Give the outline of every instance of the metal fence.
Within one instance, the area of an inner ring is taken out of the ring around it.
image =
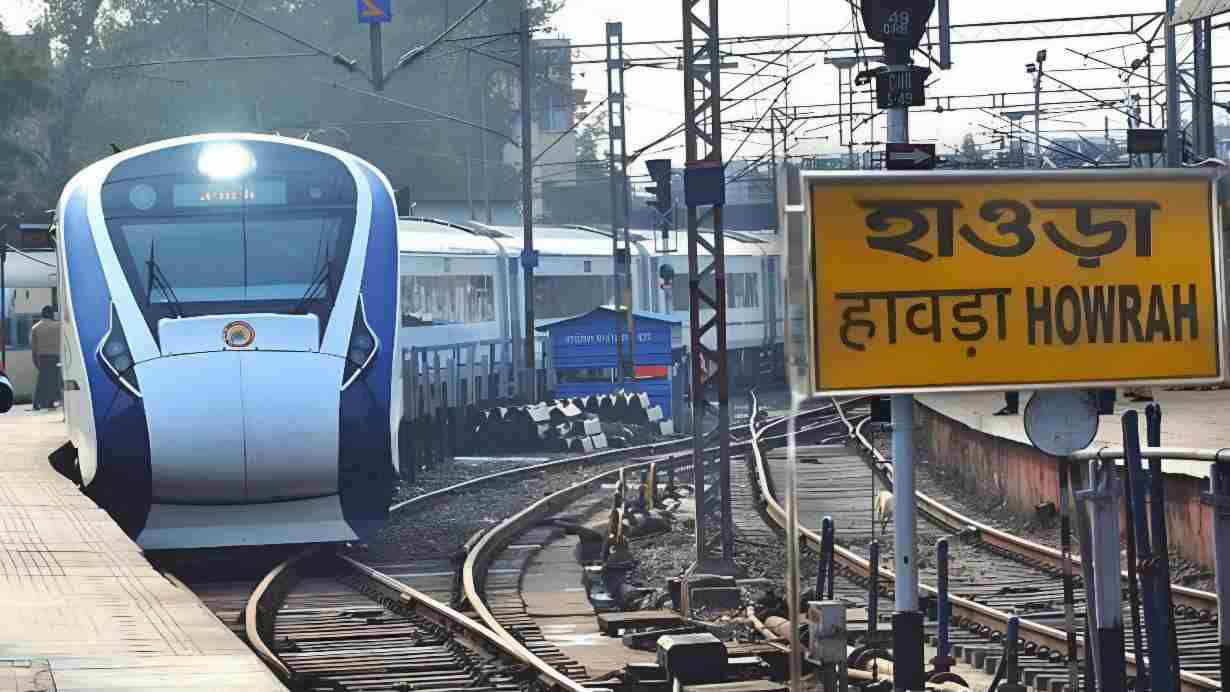
[[[555,390],[555,376],[548,337],[536,338],[536,363],[532,372],[528,371],[521,360],[523,352],[512,339],[494,339],[447,345],[404,348],[402,370],[403,403],[400,440],[403,474],[412,479],[417,469],[436,465],[466,449],[468,424],[480,410],[496,406],[538,401],[542,394]]]

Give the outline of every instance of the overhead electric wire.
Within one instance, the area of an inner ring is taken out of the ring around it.
[[[307,53],[264,54],[241,56],[215,56],[171,59],[143,62],[120,63],[92,68],[98,70],[109,70],[200,63],[257,60],[292,59],[318,57],[318,53]]]
[[[1057,147],[1071,154],[1081,158],[1085,158],[1088,162],[1097,164],[1097,161],[1086,156],[1074,150],[1072,150],[1050,138],[1038,136],[1039,139],[1049,144],[1053,147]],[[984,112],[999,120],[1007,122],[1014,127],[1016,126],[1014,122],[1006,117],[983,108]],[[1012,136],[1009,132],[1007,135]]]
[[[608,101],[609,96],[602,98],[594,107],[583,116],[575,121],[569,128],[565,130],[549,145],[541,151],[531,160],[531,165],[533,165],[562,140],[567,135],[573,131]]]
[[[788,87],[789,81],[787,77],[786,84],[765,110],[763,110],[752,126],[747,130],[746,134],[734,151],[727,159],[727,163],[735,160],[738,154],[751,136],[753,132],[757,132],[760,125],[764,119],[773,109],[778,100],[784,96]]]
[[[1082,53],[1071,48],[1066,48],[1067,51],[1083,58],[1097,62],[1109,68],[1114,69],[1126,74],[1128,79],[1138,76],[1135,71],[1125,67],[1118,66],[1096,57],[1091,54]],[[1166,83],[1144,77],[1146,84],[1151,84],[1155,86],[1164,87]]]
[[[225,8],[289,40],[312,50],[317,54],[329,58],[335,63],[352,72],[358,72],[367,76],[365,72],[358,67],[357,61],[350,59],[339,51],[331,52],[306,40],[289,33],[251,14],[240,8],[229,4],[223,0],[206,0]]]
[[[647,150],[683,132],[686,127],[686,123],[681,123],[666,134],[632,152],[627,160],[629,164],[636,160]],[[724,99],[728,97],[745,84],[784,57],[786,52],[782,52],[777,59],[764,65],[751,75],[745,78],[722,94],[720,98]],[[721,106],[721,113],[747,99],[771,88],[781,78],[777,78],[774,82],[750,94],[739,101]],[[800,45],[801,41],[794,45]],[[802,69],[797,74],[802,72]]]
[[[1088,91],[1084,89],[1071,85],[1060,79],[1044,72],[1043,76],[1061,84],[1071,90],[1079,93],[1096,102],[1102,103],[1108,108],[1114,110],[1123,114],[1130,118],[1134,118],[1135,114],[1115,106],[1113,101],[1106,101],[1099,99]]]
[[[442,119],[472,127],[498,136],[510,142],[515,146],[519,147],[522,145],[504,132],[492,128],[428,108],[396,99],[383,94],[367,91],[337,82],[330,82],[326,80],[314,79],[313,81],[381,100],[404,107],[425,112]]]
[[[977,22],[951,25],[953,30],[969,30],[1022,25],[1053,24],[1080,21],[1126,20],[1143,19],[1142,23],[1135,30],[1143,29],[1164,16],[1164,12],[1128,12],[1079,17],[1068,17]],[[862,33],[856,30],[848,31],[844,29],[836,32],[813,32],[793,34],[769,34],[742,36],[728,36],[719,38],[719,44],[732,44],[773,41],[777,40],[837,38],[855,36],[861,37]],[[628,41],[623,44],[629,46],[664,44],[677,46],[682,44],[682,39],[661,39],[653,40]],[[604,48],[606,43],[572,44],[571,49]],[[1028,41],[1064,37],[1043,36],[1041,37],[1023,37],[1014,40]],[[977,41],[978,42],[993,42],[1001,40],[996,37]],[[852,7],[857,13],[857,4]]]
[[[473,7],[462,15],[441,33],[426,44],[410,50],[403,54],[398,60],[395,66],[389,73],[390,78],[396,72],[409,66],[416,60],[424,55],[446,38],[451,33],[470,18],[489,2],[489,0],[479,0]]]

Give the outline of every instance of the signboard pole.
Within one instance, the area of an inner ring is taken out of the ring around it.
[[[923,619],[919,614],[918,581],[915,539],[916,527],[914,461],[914,395],[898,394],[891,397],[894,513],[895,609],[893,619],[893,649],[897,663],[893,689],[900,691],[923,689],[925,681],[923,659]],[[887,143],[909,143],[909,107],[888,108]],[[909,65],[889,65],[889,70],[909,70]]]
[[[372,69],[372,82],[376,91],[382,91],[384,87],[383,60],[382,29],[382,23],[374,22],[369,25],[370,37],[370,46]]]

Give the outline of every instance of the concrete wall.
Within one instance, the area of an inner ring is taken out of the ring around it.
[[[1027,445],[986,434],[947,417],[925,406],[919,405],[916,411],[921,445],[927,452],[931,462],[956,472],[966,490],[987,497],[999,498],[1006,503],[1006,510],[1025,517],[1033,516],[1036,505],[1045,502],[1057,502],[1058,492],[1057,466],[1054,459]],[[1200,493],[1207,488],[1207,481],[1186,475],[1164,474],[1165,482],[1168,541],[1184,557],[1211,569],[1214,563],[1211,510],[1200,504]]]

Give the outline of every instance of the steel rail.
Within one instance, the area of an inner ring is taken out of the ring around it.
[[[526,663],[523,646],[520,651],[505,638],[475,620],[371,567],[339,553],[338,558],[359,574],[395,594],[400,603],[414,608],[427,618],[449,630],[455,638],[460,638],[474,647],[502,657],[510,658],[518,663]],[[600,688],[583,687],[544,662],[541,666],[535,666],[538,681],[548,690],[566,690],[570,692],[597,692]]]
[[[593,692],[602,688],[585,687],[569,678],[531,652],[495,621],[476,594],[472,557],[479,551],[472,548],[467,559],[467,597],[495,628],[483,624],[353,558],[338,553],[333,556],[359,575],[394,595],[397,602],[417,609],[425,616],[475,648],[506,657],[533,668],[538,681],[548,689],[572,692]],[[299,575],[298,570],[309,557],[319,554],[320,547],[312,547],[282,562],[265,575],[249,596],[244,609],[245,635],[256,654],[285,682],[294,683],[296,675],[269,646],[279,605]],[[687,449],[691,443],[691,437],[676,440],[602,451],[489,474],[396,503],[389,508],[390,513],[423,510],[457,493],[506,481],[511,478],[558,468],[601,463],[633,455],[642,457],[663,455],[667,450]],[[655,459],[611,470],[555,494],[552,498],[580,493],[594,483],[614,477],[628,469],[660,464],[656,468],[685,467],[691,462],[691,452],[677,454],[664,461]],[[488,531],[474,548],[487,545],[487,552],[494,548]],[[809,416],[826,413],[827,407],[803,412]],[[540,502],[520,513],[518,518],[545,503]],[[735,446],[747,446],[751,440],[741,440]]]
[[[785,528],[787,514],[768,485],[764,471],[766,464],[758,443],[762,430],[755,429],[755,404],[749,425],[752,449],[756,464],[756,482],[767,514],[779,528]],[[949,594],[949,601],[952,605],[953,613],[968,622],[1002,634],[1006,632],[1009,613]],[[1023,640],[1055,652],[1065,651],[1067,644],[1067,634],[1060,630],[1026,619],[1020,619],[1020,635]],[[870,561],[839,545],[834,545],[834,558],[846,568],[859,574],[870,576]],[[1182,692],[1203,692],[1220,689],[1220,685],[1216,680],[1184,671],[1180,675]],[[804,526],[799,526],[799,532],[805,542],[818,552],[821,544],[821,535]],[[919,583],[919,590],[932,596],[938,594],[935,586]],[[879,568],[880,579],[895,580],[895,575],[891,570]],[[1135,673],[1137,667],[1135,657],[1128,653],[1126,657],[1129,671]],[[1083,636],[1076,641],[1083,651]]]
[[[523,653],[510,645],[505,638],[491,631],[481,623],[351,557],[336,553],[331,556],[355,574],[377,586],[385,596],[409,608],[447,631],[452,638],[465,642],[471,650],[481,651],[493,657],[508,659],[510,665],[523,665],[526,661]],[[287,684],[297,683],[297,675],[272,650],[267,642],[273,638],[277,606],[284,598],[291,585],[299,576],[298,571],[309,558],[320,553],[319,549],[309,549],[279,564],[264,577],[249,598],[244,611],[245,633],[250,644],[262,660]],[[534,667],[537,679],[546,689],[573,692],[596,692],[596,688],[585,688],[545,664]]]
[[[316,550],[308,549],[279,564],[264,577],[250,595],[244,610],[244,624],[245,634],[249,644],[260,658],[284,681],[290,683],[294,678],[294,674],[272,650],[267,643],[267,636],[271,640],[273,631],[273,614],[278,609],[273,605],[282,599],[292,580],[297,576],[294,571],[295,566]]]
[[[1062,552],[1050,546],[1034,542],[996,528],[960,513],[922,492],[916,492],[920,510],[939,523],[955,532],[971,529],[976,530],[980,541],[992,547],[1047,565],[1056,570],[1062,569]],[[1218,598],[1214,593],[1177,584],[1171,584],[1172,595],[1176,605],[1190,608],[1203,615],[1216,615]],[[854,424],[846,423],[853,437],[884,471],[888,472],[887,461],[864,435],[863,428],[869,419],[865,419]],[[1121,448],[1104,448],[1076,455],[1090,454],[1087,458],[1121,458]],[[1168,458],[1178,458],[1169,454],[1178,448],[1148,448],[1157,456]],[[1194,450],[1190,450],[1212,456],[1223,454],[1230,460],[1230,450]],[[882,473],[881,478],[891,491],[892,487],[891,477]],[[1109,450],[1120,453],[1120,456],[1092,456]],[[1073,567],[1078,567],[1081,563],[1079,556],[1071,556]],[[1123,580],[1128,580],[1128,572],[1122,571]]]
[[[653,468],[657,471],[685,468],[693,463],[693,453],[689,451],[655,459],[631,463],[586,479],[539,500],[484,533],[468,551],[462,569],[463,596],[486,627],[501,637],[528,662],[536,666],[551,666],[526,648],[497,619],[484,600],[483,591],[487,568],[503,548],[508,545],[519,535],[544,519],[560,511],[604,481],[616,480],[623,474]],[[832,415],[830,408],[826,407],[801,412],[800,417],[813,417],[826,414]],[[755,446],[750,438],[731,442],[731,451]],[[787,420],[783,417],[769,422],[760,432],[782,425]],[[717,446],[704,450],[707,458],[718,453]],[[636,451],[635,447],[616,451],[625,454]],[[703,500],[697,491],[698,508]]]

